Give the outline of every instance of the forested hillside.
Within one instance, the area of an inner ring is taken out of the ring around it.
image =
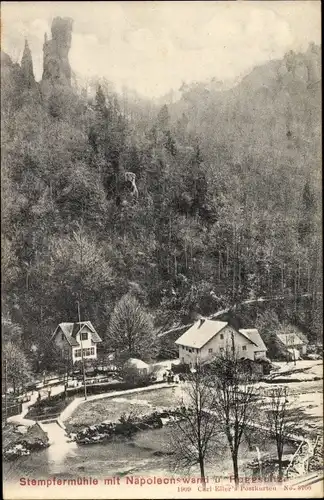
[[[305,54],[288,53],[284,60],[270,62],[255,69],[233,88],[219,91],[202,84],[182,87],[179,101],[162,108],[120,96],[109,90],[109,85],[98,85],[94,98],[85,90],[78,93],[67,80],[54,78],[52,65],[48,63],[41,82],[34,82],[31,55],[27,45],[21,65],[14,64],[6,54],[1,55],[2,77],[2,282],[3,312],[9,337],[19,330],[25,351],[33,344],[43,350],[59,321],[77,321],[77,300],[83,318],[92,322],[104,338],[115,303],[130,291],[153,316],[156,329],[168,328],[177,323],[190,320],[196,313],[207,314],[250,297],[284,294],[292,297],[293,307],[286,310],[288,320],[302,324],[311,339],[321,334],[322,314],[321,280],[322,268],[321,227],[320,86],[320,48],[312,45]],[[124,172],[135,172],[138,198],[131,197]],[[307,293],[310,299],[302,301],[301,296]]]

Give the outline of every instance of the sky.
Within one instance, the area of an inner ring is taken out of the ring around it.
[[[305,50],[310,42],[320,43],[321,18],[320,1],[241,1],[236,2],[202,1],[181,2],[151,1],[120,2],[116,1],[92,2],[2,2],[1,11],[1,48],[18,63],[21,58],[26,37],[32,51],[36,79],[40,79],[42,72],[42,50],[45,32],[50,35],[51,20],[56,16],[66,16],[74,19],[72,41],[69,57],[73,71],[84,79],[94,76],[104,77],[113,82],[119,90],[124,84],[146,97],[159,97],[172,89],[177,90],[183,82],[203,81],[213,78],[220,80],[232,80],[245,74],[255,66],[281,57],[290,49],[297,51]]]

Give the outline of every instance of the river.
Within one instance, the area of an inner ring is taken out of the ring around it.
[[[9,483],[18,481],[22,477],[39,478],[54,477],[61,478],[94,477],[101,479],[109,476],[126,475],[124,474],[147,476],[151,475],[164,476],[172,474],[172,456],[167,455],[168,449],[167,428],[144,431],[139,433],[131,439],[120,439],[108,443],[87,445],[79,445],[69,442],[53,444],[48,448],[19,459],[15,462],[3,463],[4,479]],[[263,441],[258,436],[258,441],[247,443],[243,441],[240,451],[241,461],[240,468],[246,474],[250,474],[245,467],[247,463],[257,457],[256,446],[260,448],[261,456],[275,453],[275,442]],[[229,453],[220,448],[213,462],[207,469],[207,473],[222,475],[231,474],[231,462]],[[287,445],[284,450],[286,454],[295,452],[293,448]],[[199,475],[199,470],[191,470],[191,474]]]

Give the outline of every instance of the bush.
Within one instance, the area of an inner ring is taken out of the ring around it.
[[[150,377],[137,381],[112,382],[104,384],[87,386],[87,395],[94,394],[100,394],[113,391],[119,391],[132,389],[136,388],[143,387],[153,384],[150,379]],[[82,385],[81,387],[69,389],[67,390],[68,396],[76,396],[84,394],[84,388]]]
[[[72,399],[71,397],[65,397],[65,392],[53,396],[49,399],[45,399],[36,401],[34,405],[30,406],[27,414],[26,418],[31,418],[31,419],[48,415],[59,414],[71,403]]]
[[[101,442],[109,440],[114,436],[121,436],[128,437],[142,430],[146,430],[149,428],[157,429],[163,427],[162,418],[167,418],[169,417],[180,418],[186,408],[182,407],[174,410],[170,410],[166,409],[159,412],[155,411],[151,414],[140,417],[129,415],[122,415],[118,422],[101,423],[101,424],[87,426],[76,433],[75,439],[78,444],[88,444]]]
[[[124,365],[121,371],[121,375],[124,381],[124,382],[128,383],[141,384],[147,384],[147,386],[150,382],[151,378],[150,374],[146,373],[145,374],[140,372],[135,368],[130,366]]]
[[[171,369],[174,374],[186,374],[190,373],[190,368],[189,364],[183,363],[179,363],[181,364],[173,364],[171,365]]]

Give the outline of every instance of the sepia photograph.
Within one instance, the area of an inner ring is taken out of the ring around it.
[[[323,497],[323,322],[321,1],[232,1],[4,1],[1,6],[1,130],[2,450],[3,489],[5,500],[45,499],[312,498]]]

